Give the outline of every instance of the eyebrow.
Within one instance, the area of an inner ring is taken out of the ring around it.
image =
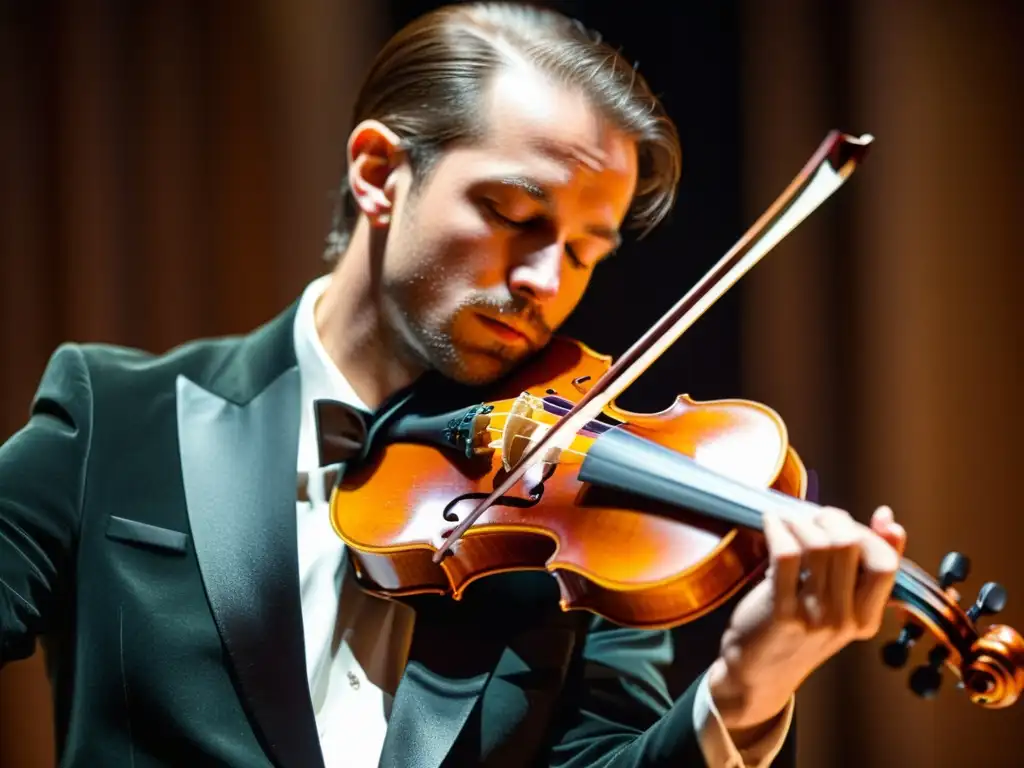
[[[507,176],[496,179],[499,184],[520,189],[536,200],[546,203],[550,203],[550,196],[541,184],[527,177],[519,176]]]
[[[505,176],[497,179],[497,183],[506,186],[517,188],[539,202],[550,205],[551,198],[544,186],[529,177],[521,176]],[[592,225],[587,227],[588,234],[606,240],[616,249],[620,247],[622,243],[621,233],[617,229],[598,225]]]

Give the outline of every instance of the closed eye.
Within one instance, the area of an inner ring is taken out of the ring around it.
[[[489,214],[501,224],[515,229],[519,231],[527,231],[536,229],[551,223],[544,215],[536,215],[524,220],[515,220],[503,215],[491,201],[486,201],[485,206]],[[571,244],[566,244],[565,252],[573,266],[580,269],[587,268],[587,264],[580,259]]]
[[[543,223],[545,220],[544,216],[537,215],[524,220],[518,220],[512,219],[502,214],[494,203],[490,201],[485,201],[485,206],[489,214],[498,219],[500,223],[520,229],[524,229],[532,227],[539,223]]]

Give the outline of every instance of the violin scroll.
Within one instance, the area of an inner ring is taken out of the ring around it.
[[[966,580],[970,569],[970,560],[960,553],[952,552],[943,557],[937,582],[908,560],[902,562],[892,600],[909,614],[899,636],[881,648],[882,661],[888,666],[898,669],[907,663],[912,648],[928,630],[939,642],[928,653],[927,662],[915,668],[908,680],[910,689],[921,698],[930,698],[936,695],[941,687],[943,667],[949,668],[960,680],[957,687],[967,691],[968,698],[975,704],[992,709],[1009,707],[1015,703],[1024,691],[1024,638],[1014,629],[1005,625],[993,625],[983,632],[978,629],[977,622],[981,617],[998,614],[1006,606],[1007,596],[1005,588],[996,582],[987,582],[982,586],[974,603],[965,611],[960,608],[959,595],[954,585]]]
[[[1015,703],[1024,689],[1024,640],[1017,631],[1007,625],[992,625],[972,648],[973,659],[964,671],[963,678],[964,685],[972,702],[988,708],[1005,708]]]

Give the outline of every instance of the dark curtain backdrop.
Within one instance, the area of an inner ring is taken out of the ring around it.
[[[0,434],[5,438],[24,422],[27,406],[49,354],[63,340],[99,340],[161,351],[192,337],[247,331],[282,310],[322,268],[320,254],[332,204],[330,194],[342,172],[348,116],[358,81],[390,29],[381,4],[346,0],[320,0],[199,3],[157,0],[141,3],[88,2],[66,3],[6,1],[0,12],[0,368]],[[20,768],[53,765],[48,694],[39,655],[0,672],[0,767]]]
[[[1023,418],[1012,397],[1024,386],[1019,298],[1023,284],[1015,226],[1024,207],[1024,149],[1021,144],[1022,13],[1011,3],[780,0],[776,3],[700,4],[553,2],[603,30],[645,72],[681,127],[685,154],[680,206],[666,227],[607,266],[567,329],[602,351],[619,354],[708,269],[785,187],[830,128],[875,134],[877,146],[852,181],[726,296],[622,397],[628,407],[659,409],[682,391],[699,398],[744,395],[777,407],[807,463],[819,470],[824,500],[846,506],[864,520],[877,503],[891,503],[912,534],[909,555],[932,571],[946,551],[959,548],[975,560],[966,601],[986,579],[1001,580],[1011,591],[1004,622],[1024,627],[1016,480]],[[342,164],[351,99],[370,58],[394,25],[437,3],[305,0],[301,3],[31,3],[7,0],[0,19],[0,437],[17,430],[49,353],[64,339],[111,341],[160,351],[192,337],[245,331],[282,309],[320,269],[319,254]],[[923,703],[908,692],[904,675],[879,666],[877,641],[850,648],[817,674],[800,693],[798,740],[801,765],[1018,766],[1024,708],[991,713],[971,706],[948,679],[940,699]],[[53,765],[48,691],[39,654],[0,672],[0,766]],[[714,650],[725,609],[679,632],[680,645],[691,650],[673,679],[682,686]]]
[[[1024,417],[1013,401],[1024,385],[1019,224],[1024,204],[1024,147],[1021,143],[1024,7],[1020,3],[865,0],[836,3],[788,0],[746,4],[743,18],[745,154],[743,193],[748,217],[760,211],[830,126],[877,137],[872,154],[839,195],[751,274],[744,303],[743,382],[748,395],[771,403],[786,415],[793,441],[822,475],[823,500],[849,508],[864,521],[876,505],[889,502],[910,533],[909,556],[933,573],[948,550],[961,550],[975,562],[963,599],[972,603],[982,582],[995,579],[1009,588],[1010,604],[998,619],[1020,629],[1024,623],[1024,571],[1020,566],[1024,532],[1016,491]],[[803,766],[1018,766],[1024,764],[1024,709],[984,711],[969,704],[947,675],[940,699],[924,702],[911,696],[903,673],[891,672],[878,661],[878,642],[851,646],[803,688],[799,743]],[[900,627],[890,620],[886,640]]]

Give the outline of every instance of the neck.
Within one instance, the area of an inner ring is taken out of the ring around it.
[[[408,386],[423,373],[422,367],[401,353],[401,346],[383,312],[375,249],[368,227],[361,219],[353,233],[349,246],[334,269],[330,284],[315,306],[315,323],[318,335],[328,355],[364,403],[374,410],[393,393]]]

